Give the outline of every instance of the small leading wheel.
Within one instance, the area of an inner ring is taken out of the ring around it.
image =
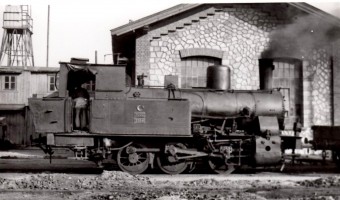
[[[181,160],[177,160],[175,156],[174,156],[169,153],[162,153],[157,156],[157,163],[159,167],[164,173],[171,174],[179,174],[185,171],[186,170],[188,165],[185,159]],[[185,145],[181,144],[182,143],[178,143],[176,144],[169,144],[169,146],[171,146],[182,149],[186,149]],[[181,155],[177,153],[176,153],[175,155]]]
[[[131,174],[140,174],[142,173],[148,168],[150,157],[149,153],[145,152],[140,152],[136,151],[137,147],[139,149],[144,148],[144,146],[140,144],[132,144],[120,150],[119,151],[117,155],[117,162],[120,169]]]
[[[220,158],[211,157],[210,159],[209,157],[208,163],[211,169],[215,172],[219,174],[226,174],[224,175],[230,174],[235,170],[235,166],[231,163],[225,162],[224,159]]]

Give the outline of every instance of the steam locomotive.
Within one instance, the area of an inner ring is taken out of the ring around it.
[[[52,155],[52,147],[68,147],[73,149],[78,157],[85,157],[99,164],[107,159],[115,160],[121,170],[134,174],[139,174],[150,168],[158,167],[162,171],[168,174],[177,174],[193,169],[196,163],[207,163],[214,172],[227,174],[244,165],[252,166],[279,165],[283,163],[283,150],[289,147],[287,137],[282,137],[281,132],[284,127],[284,100],[280,92],[274,89],[238,91],[229,89],[230,83],[230,69],[226,66],[210,66],[207,70],[207,88],[179,89],[171,78],[165,80],[165,87],[149,87],[142,84],[136,86],[126,85],[126,79],[125,66],[113,65],[102,65],[83,63],[61,62],[59,75],[58,94],[42,98],[29,98],[29,107],[33,117],[36,132],[46,136],[45,150]],[[86,112],[87,116],[86,130],[77,130],[74,124],[75,116],[74,105],[71,93],[76,86],[84,83],[95,83],[95,89],[90,93]],[[270,81],[270,66],[266,72]],[[268,84],[266,80],[264,85]]]

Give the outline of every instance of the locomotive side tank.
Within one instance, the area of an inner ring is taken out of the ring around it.
[[[203,88],[181,89],[171,84],[163,88],[141,86],[135,87],[125,84],[125,67],[121,66],[61,63],[59,91],[55,97],[49,97],[41,99],[33,98],[28,101],[32,112],[37,132],[47,134],[47,144],[49,150],[51,146],[60,146],[73,147],[77,152],[79,147],[94,161],[99,163],[104,159],[112,158],[112,155],[117,155],[114,159],[122,170],[134,174],[142,173],[150,166],[156,164],[164,173],[176,174],[184,171],[199,160],[208,161],[209,165],[216,173],[231,173],[237,166],[246,165],[276,165],[281,163],[282,156],[280,129],[283,125],[283,98],[279,91],[271,90],[252,90],[240,91],[230,90],[230,69],[224,66],[219,66],[208,70],[217,70],[210,74],[220,74],[216,84],[208,83],[209,88]],[[89,100],[88,111],[88,130],[75,130],[72,124],[73,118],[72,100],[70,94],[72,87],[94,80],[96,87]],[[215,80],[210,76],[209,81]],[[222,70],[221,74],[217,73]]]

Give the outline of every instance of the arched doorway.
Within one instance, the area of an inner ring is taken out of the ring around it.
[[[181,63],[181,88],[202,87],[206,87],[206,71],[208,66],[217,65],[221,65],[222,61],[220,58],[211,57],[207,56],[192,56],[188,57],[182,58]]]
[[[285,130],[292,130],[294,122],[299,118],[303,124],[302,111],[303,113],[303,82],[302,65],[302,61],[298,59],[292,58],[275,58],[273,59],[262,59],[265,60],[271,60],[274,66],[272,84],[272,88],[280,88],[280,91],[284,97],[284,104],[286,112],[285,113]],[[260,64],[266,62],[260,62]]]

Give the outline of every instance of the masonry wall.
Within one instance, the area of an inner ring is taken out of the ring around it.
[[[311,125],[332,125],[333,116],[332,115],[332,79],[331,75],[332,75],[330,55],[332,54],[329,50],[321,49],[319,50],[311,50],[309,58],[304,60],[303,69],[303,114],[304,130],[301,134],[302,137],[311,140],[312,136]]]
[[[333,97],[332,101],[334,102],[333,110],[334,108],[334,125],[339,126],[340,126],[340,40],[339,40],[333,43],[333,56],[334,54],[333,61]]]
[[[222,64],[230,66],[232,71],[231,84],[232,89],[259,89],[259,72],[258,67],[262,52],[268,48],[270,40],[270,33],[280,25],[287,23],[273,15],[258,8],[253,8],[249,6],[238,6],[233,8],[225,8],[221,9],[209,8],[187,18],[171,23],[159,28],[149,31],[148,34],[137,38],[136,55],[136,66],[137,74],[147,74],[146,85],[160,86],[164,84],[164,75],[178,75],[181,80],[181,56],[180,51],[186,49],[194,49],[217,50],[223,52],[222,59]],[[311,50],[309,56],[304,58],[300,58],[303,62],[303,89],[304,107],[303,111],[304,115],[305,130],[302,134],[303,137],[311,138],[310,125],[331,125],[331,76],[330,54],[328,50],[322,49],[320,50]]]

